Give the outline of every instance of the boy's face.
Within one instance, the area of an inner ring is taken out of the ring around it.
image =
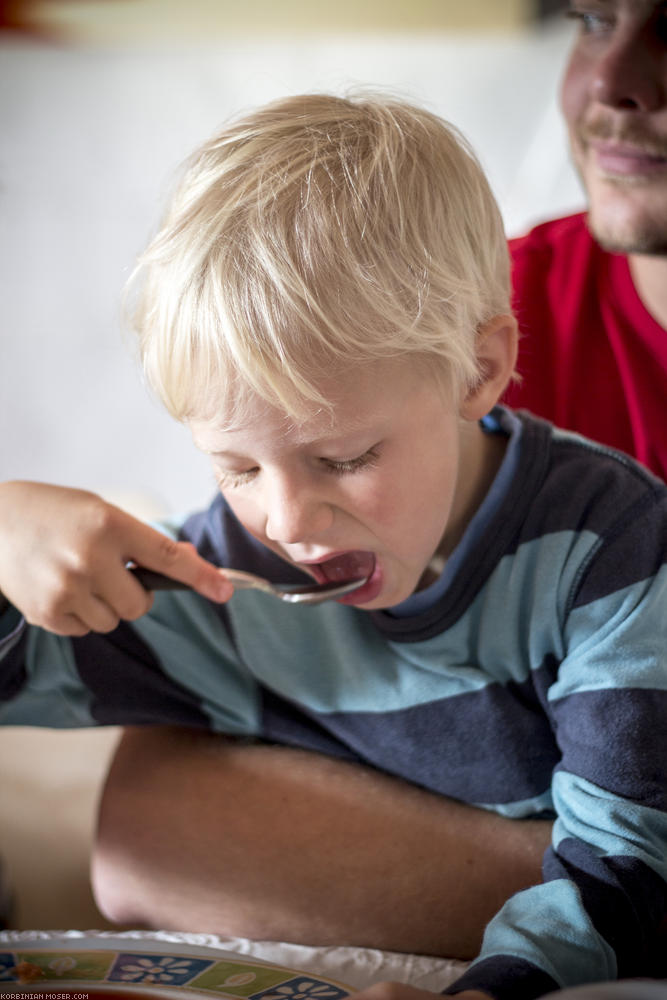
[[[411,361],[379,362],[363,370],[351,371],[321,389],[334,405],[334,420],[322,413],[297,426],[258,398],[250,401],[249,418],[241,428],[223,429],[213,421],[193,421],[190,426],[196,446],[210,455],[222,493],[246,530],[275,552],[320,580],[350,576],[349,567],[376,562],[371,578],[363,587],[341,600],[368,610],[392,606],[408,597],[418,586],[435,551],[445,554],[452,549],[479,501],[480,478],[487,480],[486,437],[476,423],[462,420],[429,378]]]

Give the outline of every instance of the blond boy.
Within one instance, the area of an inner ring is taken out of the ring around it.
[[[211,459],[221,493],[208,511],[185,520],[166,538],[86,494],[35,484],[6,484],[0,492],[1,533],[0,590],[6,595],[2,722],[64,725],[173,723],[296,747],[371,766],[436,793],[516,820],[555,817],[553,844],[544,858],[544,882],[511,898],[488,927],[480,957],[448,993],[529,1000],[566,985],[653,973],[658,925],[665,910],[667,821],[665,712],[666,488],[625,457],[496,406],[515,369],[517,328],[510,311],[507,253],[500,215],[479,165],[459,134],[433,115],[397,101],[309,96],[277,102],[229,125],[194,157],[165,223],[140,264],[137,321],[146,372],[154,389]],[[316,608],[286,607],[263,593],[236,593],[215,566],[245,568],[274,580],[366,578],[359,590]],[[162,593],[153,601],[126,569],[129,560],[171,574],[200,593]]]

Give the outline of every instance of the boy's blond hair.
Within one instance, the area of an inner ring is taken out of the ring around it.
[[[306,95],[279,100],[229,124],[193,156],[162,228],[139,262],[136,274],[140,291],[135,316],[147,379],[172,414],[182,420],[240,413],[244,401],[254,393],[297,420],[330,404],[321,388],[326,379],[377,359],[414,356],[456,393],[471,387],[480,376],[476,355],[476,332],[487,319],[510,310],[508,251],[499,210],[477,159],[460,133],[435,115],[397,100],[371,96],[348,99],[324,95]]]

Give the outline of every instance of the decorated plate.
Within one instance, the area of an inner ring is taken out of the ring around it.
[[[57,940],[0,941],[0,995],[8,995],[67,1000],[126,1000],[144,998],[167,1000],[297,1000],[341,1000],[353,992],[349,986],[311,974],[217,949],[144,940],[139,941],[83,937]]]

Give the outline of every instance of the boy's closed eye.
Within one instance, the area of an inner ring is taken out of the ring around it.
[[[354,458],[344,459],[321,458],[320,461],[329,472],[338,475],[355,472],[367,468],[371,468],[375,466],[380,456],[379,445],[375,445]]]
[[[327,473],[339,476],[350,474],[366,469],[375,467],[380,457],[380,444],[373,446],[357,456],[346,459],[337,459],[320,456],[316,460],[319,467]],[[262,469],[258,466],[253,466],[247,469],[229,470],[215,469],[215,475],[220,488],[232,488],[244,485],[252,481]]]

